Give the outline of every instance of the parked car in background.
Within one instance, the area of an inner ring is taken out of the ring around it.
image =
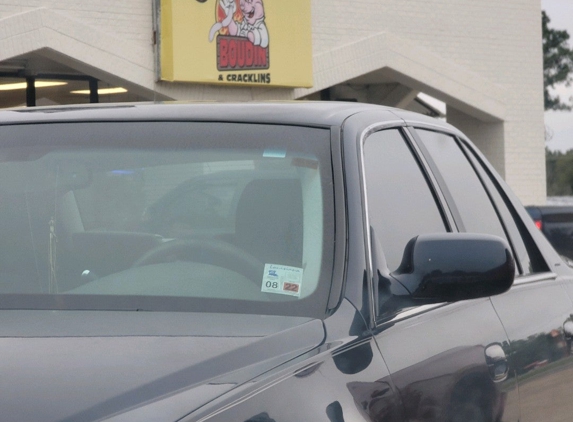
[[[8,421],[338,422],[349,421],[517,422],[569,420],[572,414],[573,270],[567,267],[493,168],[465,135],[444,122],[401,110],[355,103],[281,102],[228,104],[128,104],[0,110],[0,419]]]
[[[527,206],[526,209],[530,215],[538,229],[544,234],[559,254],[565,257],[573,263],[573,206],[563,205],[547,205],[545,206]]]

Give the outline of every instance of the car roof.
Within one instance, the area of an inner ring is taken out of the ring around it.
[[[347,118],[362,113],[380,121],[394,120],[413,121],[454,129],[448,125],[433,118],[419,114],[384,106],[350,102],[278,101],[276,102],[240,102],[230,103],[208,102],[186,103],[174,102],[136,103],[115,103],[19,108],[0,110],[0,125],[8,125],[53,122],[118,121],[178,121],[221,121],[232,122],[282,124],[317,126],[341,126]]]

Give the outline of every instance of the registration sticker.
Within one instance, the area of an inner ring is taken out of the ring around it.
[[[303,272],[302,268],[273,264],[265,264],[261,292],[290,295],[293,296],[300,297]]]

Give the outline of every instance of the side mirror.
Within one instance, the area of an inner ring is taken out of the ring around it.
[[[390,275],[408,290],[412,299],[418,299],[430,303],[449,302],[491,296],[505,292],[511,287],[515,273],[515,263],[506,242],[498,237],[491,235],[468,233],[449,233],[421,235],[410,240],[406,247],[400,267]]]

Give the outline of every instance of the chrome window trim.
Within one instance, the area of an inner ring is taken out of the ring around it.
[[[552,272],[544,272],[542,273],[536,273],[520,277],[514,278],[513,286],[520,285],[525,285],[547,280],[547,281],[552,280],[557,280],[557,274]]]
[[[430,311],[437,308],[443,307],[454,302],[442,302],[444,303],[428,304],[406,309],[393,316],[392,318],[383,321],[379,321],[378,325],[382,326],[389,323],[393,323],[407,319]],[[515,286],[528,285],[542,281],[554,281],[558,278],[557,274],[550,272],[543,273],[539,273],[521,277],[515,278],[512,288]],[[485,299],[491,299],[489,298],[482,298]]]
[[[365,242],[366,260],[366,268],[369,288],[368,297],[370,309],[369,323],[371,327],[376,327],[376,304],[374,288],[372,283],[373,269],[370,227],[368,215],[368,202],[366,192],[366,184],[364,162],[364,147],[365,141],[371,134],[384,129],[399,128],[406,126],[403,120],[392,120],[373,124],[364,129],[360,135],[358,146],[358,162],[360,178],[360,192],[362,199],[362,214],[364,225],[363,230]]]
[[[458,137],[467,140],[469,139],[458,129],[452,126],[443,127],[444,125],[425,122],[421,122],[412,120],[405,120],[406,124],[414,129],[425,129],[437,131],[441,133],[447,134]]]
[[[454,302],[442,302],[440,303],[423,305],[417,306],[403,310],[394,315],[390,318],[385,320],[379,320],[376,327],[384,329],[382,328],[388,324],[394,324],[398,322],[402,321],[424,314],[438,308],[440,308]]]
[[[442,190],[442,188],[424,155],[414,135],[415,131],[415,127],[411,126],[406,126],[405,131],[407,140],[414,150],[416,157],[422,165],[424,172],[427,176],[437,198],[441,213],[445,216],[446,230],[450,232],[459,232],[455,219],[451,211],[450,207]],[[443,132],[447,134],[450,132]]]

